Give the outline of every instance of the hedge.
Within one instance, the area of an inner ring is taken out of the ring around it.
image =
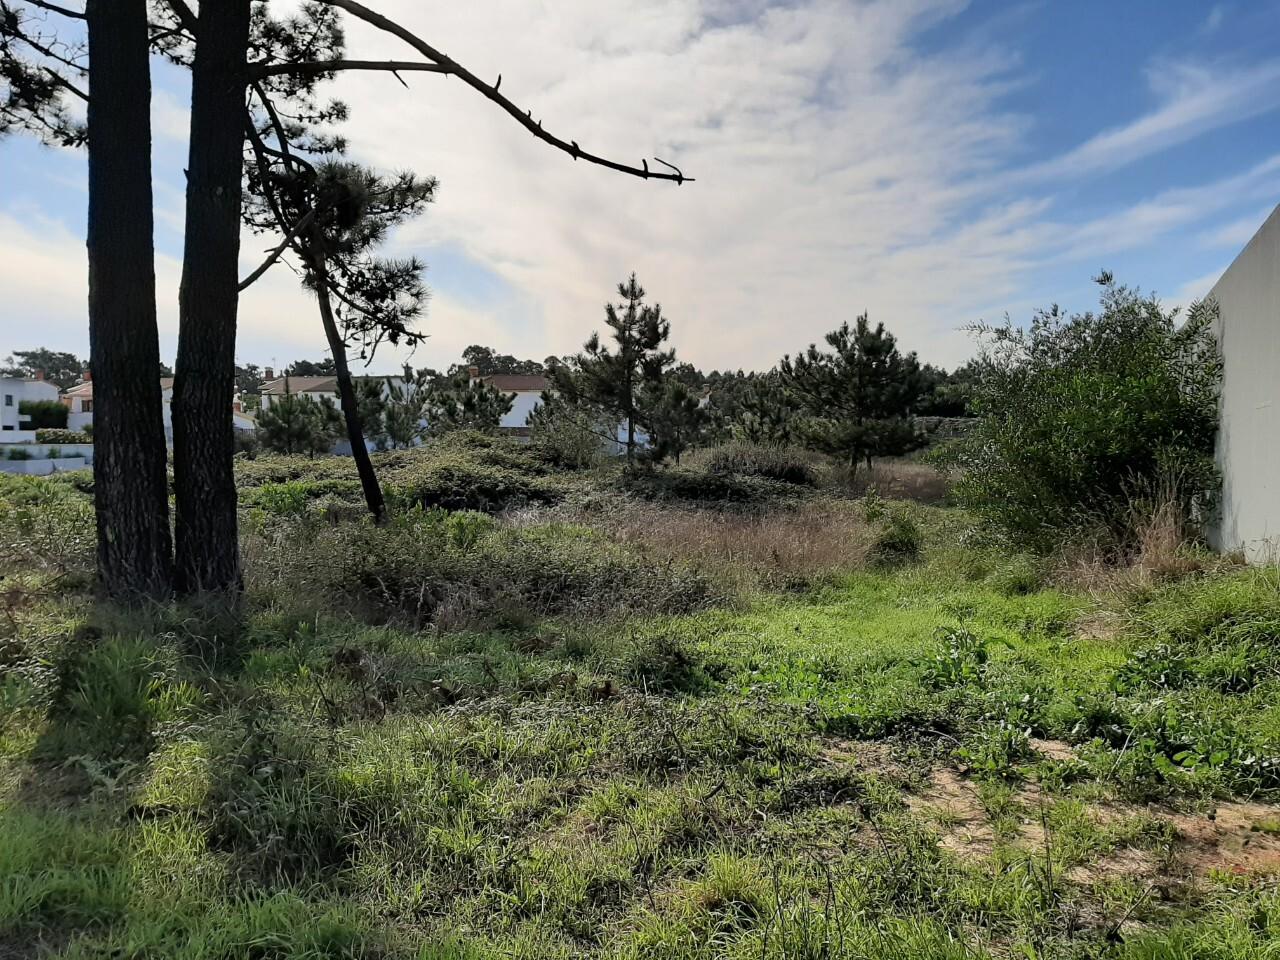
[[[36,430],[36,441],[40,443],[55,444],[89,444],[93,442],[91,436],[87,433],[73,430],[48,428]]]

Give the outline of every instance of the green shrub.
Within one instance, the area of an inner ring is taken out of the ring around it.
[[[254,499],[257,505],[269,513],[282,516],[299,516],[306,511],[309,498],[309,484],[297,481],[278,484],[268,483],[256,489]]]
[[[1104,273],[1100,312],[1067,317],[1056,308],[1036,315],[1029,328],[978,328],[985,341],[974,405],[981,417],[966,436],[949,445],[941,458],[963,468],[955,490],[961,502],[1035,549],[1051,549],[1082,527],[1105,531],[1124,543],[1133,538],[1130,502],[1136,489],[1154,489],[1161,481],[1174,477],[1186,516],[1206,517],[1215,506],[1218,480],[1213,460],[1221,363],[1212,331],[1217,307],[1209,302],[1194,305],[1181,325],[1175,311],[1165,311],[1157,300],[1116,284]]]
[[[89,444],[93,442],[90,434],[86,432],[63,429],[37,429],[36,434],[36,442],[50,444]]]
[[[889,567],[911,562],[919,559],[923,542],[923,535],[914,518],[905,509],[892,509],[888,513],[885,525],[877,535],[867,556],[875,566]]]
[[[427,507],[437,506],[449,510],[468,510],[495,512],[532,503],[551,503],[560,499],[561,491],[547,480],[506,467],[482,462],[478,459],[444,455],[430,458],[424,456],[416,465],[389,478],[392,492],[403,504]]]
[[[794,491],[790,486],[759,478],[707,473],[679,468],[665,470],[643,471],[624,475],[621,482],[626,491],[650,500],[663,501],[680,501],[696,503],[747,503],[772,499],[780,496],[791,495]]]
[[[431,623],[442,629],[480,624],[522,623],[535,616],[591,611],[602,612],[627,611],[680,612],[698,607],[713,597],[708,580],[685,566],[640,555],[581,527],[557,524],[517,528],[498,527],[490,517],[472,512],[452,513],[436,508],[405,511],[384,527],[342,525],[296,531],[288,525],[307,521],[283,521],[263,534],[277,543],[289,543],[289,549],[248,550],[253,565],[248,578],[266,591],[276,591],[282,604],[316,600],[337,612],[353,613],[377,624],[393,620],[419,629]]]
[[[32,455],[29,450],[19,447],[9,447],[5,453],[5,459],[12,461],[24,461],[32,459]]]
[[[66,405],[57,400],[46,400],[44,401],[20,401],[19,406],[19,414],[29,422],[23,426],[27,429],[37,430],[47,428],[62,429],[66,427],[69,409]]]
[[[759,477],[787,483],[812,486],[817,484],[818,478],[812,455],[799,448],[776,445],[755,444],[744,442],[732,442],[716,448],[709,453],[706,467],[709,473]]]

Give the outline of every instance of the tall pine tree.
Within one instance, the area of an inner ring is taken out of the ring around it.
[[[784,357],[779,367],[782,383],[805,412],[800,427],[809,445],[847,459],[852,468],[865,461],[869,468],[874,457],[898,455],[913,449],[919,442],[912,411],[925,386],[916,354],[901,354],[894,338],[881,323],[871,328],[867,314],[862,314],[851,328],[847,322],[824,338],[833,351],[826,354],[813,345],[795,359]]]
[[[645,293],[633,271],[628,281],[617,285],[621,303],[606,305],[606,322],[612,333],[613,349],[603,344],[598,333],[593,334],[579,354],[568,364],[558,366],[552,371],[557,387],[570,399],[593,403],[617,418],[625,434],[624,442],[628,466],[634,466],[637,446],[636,429],[647,421],[643,403],[646,392],[655,397],[659,395],[664,374],[674,363],[674,351],[661,349],[669,337],[670,323],[662,317],[660,304],[644,304]]]

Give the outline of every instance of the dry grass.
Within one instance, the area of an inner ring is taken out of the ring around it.
[[[892,499],[905,499],[928,504],[942,504],[949,498],[953,478],[936,467],[919,461],[894,459],[877,461],[869,471],[864,465],[850,476],[847,466],[833,469],[833,483],[842,490],[859,497],[872,487],[882,496]]]
[[[1129,598],[1159,586],[1199,574],[1221,571],[1240,565],[1240,557],[1214,554],[1204,547],[1174,479],[1157,482],[1145,495],[1134,495],[1130,501],[1128,527],[1122,543],[1117,545],[1112,534],[1082,539],[1064,550],[1053,579],[1065,585],[1087,592],[1096,597]]]
[[[857,570],[865,565],[877,532],[853,504],[823,501],[807,503],[794,510],[745,513],[622,503],[607,513],[573,518],[598,529],[619,542],[650,553],[694,562],[738,586],[801,581]]]

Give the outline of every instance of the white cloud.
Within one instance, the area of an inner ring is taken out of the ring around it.
[[[1161,100],[1160,107],[1123,126],[1103,131],[1060,157],[1026,170],[1026,179],[1079,177],[1119,167],[1207,132],[1280,108],[1280,61],[1271,61],[1244,68],[1214,69],[1200,65],[1159,62],[1148,69],[1148,83]]]
[[[1280,190],[1280,157],[1215,183],[1162,192],[1079,223],[1052,192],[1062,179],[1114,168],[1220,125],[1276,107],[1280,64],[1227,68],[1153,66],[1149,82],[1159,101],[1151,112],[1038,166],[1016,167],[1028,121],[1003,107],[1003,94],[1020,78],[1016,53],[975,42],[923,57],[914,45],[921,31],[963,8],[961,0],[805,0],[791,3],[719,0],[486,0],[425,8],[416,0],[379,0],[378,6],[487,78],[503,73],[503,90],[556,132],[600,154],[633,162],[657,155],[678,163],[698,182],[681,186],[636,180],[578,162],[539,143],[484,99],[452,78],[405,74],[410,92],[385,73],[344,74],[334,91],[353,106],[347,131],[355,157],[385,170],[407,167],[441,178],[440,196],[424,217],[395,234],[390,253],[458,252],[501,279],[498,299],[476,298],[452,275],[427,273],[435,292],[423,329],[431,338],[414,361],[440,367],[473,341],[532,358],[574,350],[602,321],[602,305],[632,269],[673,319],[673,339],[682,356],[704,367],[769,366],[865,308],[933,362],[955,363],[969,350],[961,324],[1052,298],[1026,288],[1032,271],[1143,246],[1181,229],[1243,214]],[[0,230],[0,280],[42,315],[68,316],[83,351],[83,241],[43,223]],[[243,296],[240,356],[261,363],[324,354],[324,342],[312,304],[290,272],[277,268]],[[369,59],[413,56],[400,41],[348,20],[349,55]],[[185,110],[176,94],[162,93],[153,112],[159,137],[185,136]],[[159,267],[163,339],[171,356],[177,265],[165,259]],[[178,171],[156,188],[161,228],[182,225],[181,179]],[[253,269],[265,241],[246,239],[242,268]],[[400,356],[389,353],[377,368],[389,369]]]

